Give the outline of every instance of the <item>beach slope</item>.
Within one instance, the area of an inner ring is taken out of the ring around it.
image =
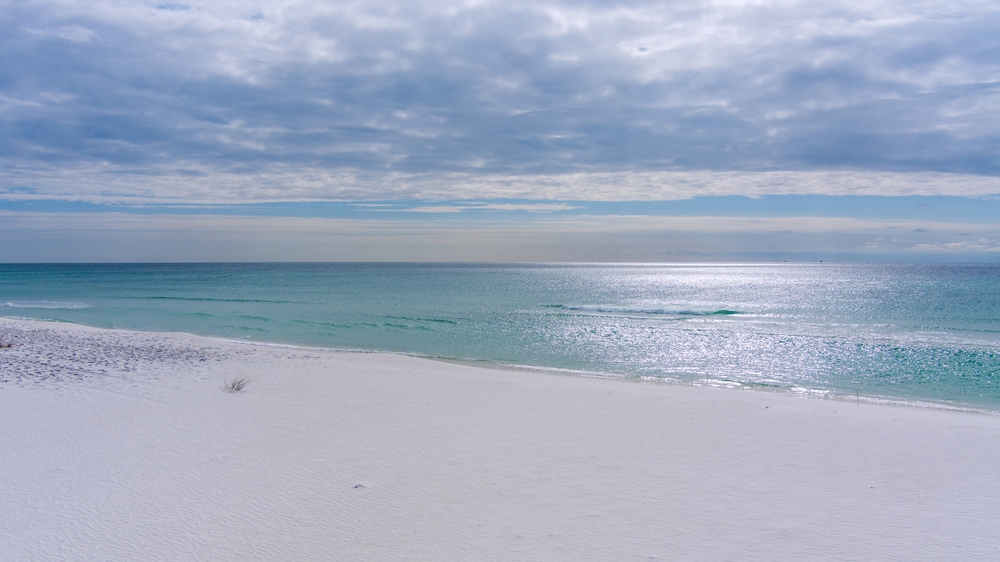
[[[475,367],[389,354],[335,352],[229,343],[186,335],[108,331],[71,325],[0,319],[0,366],[0,559],[7,560],[880,560],[1000,560],[1000,418],[982,414],[802,398],[760,392],[698,388]],[[244,376],[251,381],[242,392],[225,392],[224,383]]]

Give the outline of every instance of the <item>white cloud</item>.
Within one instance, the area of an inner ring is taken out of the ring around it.
[[[416,207],[405,210],[409,212],[426,213],[459,213],[467,209],[467,208],[456,206],[423,206],[421,207]]]
[[[98,35],[92,30],[80,25],[65,25],[52,29],[36,29],[29,27],[21,27],[22,30],[30,35],[53,37],[63,39],[67,41],[81,43],[89,43],[99,39]]]
[[[962,241],[943,243],[924,243],[913,246],[910,250],[914,251],[927,252],[970,253],[968,252],[1000,252],[1000,244],[986,238],[982,238],[975,242],[967,241]]]
[[[0,187],[0,199],[65,199],[98,202],[151,203],[241,203],[275,201],[360,200],[364,199],[441,201],[448,200],[501,199],[613,201],[644,201],[688,199],[694,197],[737,195],[754,197],[772,194],[796,194],[918,196],[940,195],[970,197],[997,196],[1000,192],[1000,177],[962,174],[837,171],[794,172],[632,172],[510,175],[369,173],[362,170],[330,170],[274,166],[274,171],[263,173],[217,173],[193,164],[185,170],[183,162],[176,165],[183,171],[169,170],[154,174],[97,166],[54,171],[11,164],[0,168]],[[538,211],[569,210],[561,204],[547,206],[489,203],[479,208]]]
[[[526,203],[522,204],[506,203],[469,203],[469,204],[446,206],[435,206],[431,205],[414,207],[405,210],[409,212],[426,213],[456,213],[473,210],[502,211],[525,211],[533,213],[545,213],[578,209],[581,207],[560,203],[547,204],[543,203]]]

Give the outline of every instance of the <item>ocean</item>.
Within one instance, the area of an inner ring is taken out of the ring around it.
[[[252,342],[357,350],[398,352],[442,359],[553,370],[584,376],[604,376],[697,385],[739,387],[825,397],[1000,411],[1000,264],[508,264],[228,263],[224,264],[116,264],[0,265],[0,315],[134,330],[180,332]]]

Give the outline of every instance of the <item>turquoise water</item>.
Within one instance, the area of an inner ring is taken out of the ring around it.
[[[739,385],[796,392],[925,401],[1000,410],[1000,265],[827,264],[709,265],[632,265],[312,264],[131,264],[127,265],[0,265],[0,315],[66,321],[101,327],[184,332],[224,338],[312,346],[404,352],[430,356],[711,385]]]

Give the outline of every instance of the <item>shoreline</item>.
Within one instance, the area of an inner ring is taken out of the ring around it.
[[[124,328],[105,328],[81,324],[67,320],[49,320],[18,317],[0,316],[0,321],[77,326],[89,330],[168,336],[181,336],[229,345],[266,347],[270,348],[320,352],[395,355],[483,369],[509,370],[517,372],[549,374],[648,384],[667,385],[683,387],[736,390],[815,400],[825,400],[849,403],[861,403],[897,407],[951,411],[990,416],[1000,417],[1000,406],[989,407],[980,405],[939,400],[881,395],[844,393],[831,389],[819,389],[755,385],[718,379],[685,380],[676,378],[630,375],[566,368],[502,363],[489,360],[460,358],[422,353],[373,349],[324,347],[274,342],[263,342],[202,335],[185,332],[164,332],[135,330]]]
[[[953,411],[798,398],[778,394],[664,384],[625,384],[618,380],[474,367],[393,354],[287,349],[221,342],[191,335],[115,331],[70,324],[37,323],[31,341],[0,351],[0,428],[0,551],[7,560],[81,559],[304,560],[799,560],[804,558],[886,560],[989,560],[998,557],[1000,418]],[[251,379],[245,392],[225,393],[223,384],[237,376]]]

